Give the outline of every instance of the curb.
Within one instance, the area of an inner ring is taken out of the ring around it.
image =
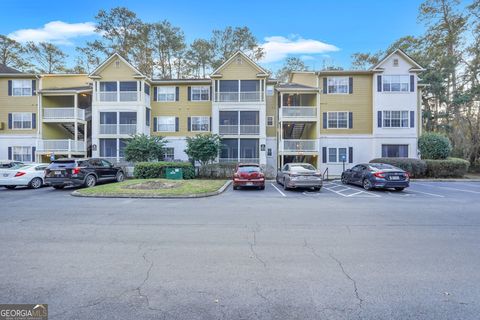
[[[410,179],[410,181],[417,182],[480,182],[480,179],[470,179],[466,178],[462,179],[456,178],[451,179],[445,178],[440,178],[436,179],[432,178],[433,179]]]
[[[72,192],[70,195],[75,197],[96,198],[120,198],[143,199],[191,199],[209,197],[218,195],[224,192],[232,182],[231,180],[228,180],[221,188],[214,192],[198,194],[177,196],[170,196],[148,195],[142,195],[144,196],[135,195],[85,195],[78,192],[77,190]]]

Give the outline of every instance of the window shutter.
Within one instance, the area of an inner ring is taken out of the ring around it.
[[[415,113],[414,111],[410,111],[410,128],[414,128],[415,126]]]
[[[12,96],[12,80],[8,80],[8,96]]]
[[[157,117],[154,117],[153,120],[153,125],[154,123],[153,128],[153,132],[157,132],[157,127],[158,121]]]
[[[191,117],[188,117],[187,120],[188,131],[191,131]]]
[[[154,87],[153,92],[154,90],[153,101],[157,101],[157,97],[158,89],[157,87]]]
[[[377,77],[377,92],[382,92],[382,77],[383,76],[379,75]]]
[[[191,101],[191,88],[192,87],[188,86],[188,101]]]
[[[32,147],[32,162],[36,162],[35,159],[36,151],[36,147]]]
[[[212,131],[212,117],[210,117],[209,122],[209,130]]]
[[[32,129],[36,129],[36,113],[32,113]]]
[[[8,160],[13,160],[12,149],[12,147],[8,147]]]
[[[175,131],[178,132],[179,130],[179,119],[177,116],[175,119]]]
[[[414,75],[410,75],[410,92],[414,92],[415,86],[415,82]]]
[[[327,149],[326,147],[322,147],[322,163],[327,163]]]
[[[327,129],[327,119],[328,121],[327,116],[327,112],[323,112],[323,128],[326,129]]]
[[[36,94],[36,80],[32,80],[32,96],[35,96]]]
[[[349,147],[348,150],[349,156],[348,154],[349,160],[348,162],[351,163],[353,163],[353,147]]]
[[[212,86],[210,86],[209,96],[210,100],[211,102],[212,100]]]
[[[323,94],[327,94],[327,87],[328,89],[327,79],[325,76],[323,79]]]
[[[353,77],[349,77],[349,94],[353,94]]]
[[[176,101],[179,101],[179,87],[177,86],[175,90],[176,90],[175,93],[176,91],[175,95],[176,97]]]
[[[377,114],[377,124],[378,128],[381,128],[382,126],[382,111],[378,111]]]
[[[349,112],[348,116],[349,118],[349,129],[352,129],[353,127],[353,112]]]
[[[8,129],[12,129],[13,128],[13,124],[12,113],[9,113],[8,116]]]

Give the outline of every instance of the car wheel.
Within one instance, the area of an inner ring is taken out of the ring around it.
[[[265,188],[265,186],[260,186],[259,188],[260,190],[264,190]]]
[[[16,188],[16,186],[14,185],[9,185],[7,186],[3,186],[6,188],[11,190]]]
[[[348,180],[346,176],[342,174],[341,179],[342,184],[348,184]]]
[[[238,186],[235,186],[234,184],[233,189],[234,190],[238,190]]]
[[[397,191],[403,191],[404,189],[404,187],[395,187],[394,189]]]
[[[372,188],[372,185],[370,181],[368,179],[364,179],[363,182],[363,188],[368,191],[369,190],[373,189]]]
[[[288,190],[289,189],[285,180],[284,178],[283,181],[283,188],[284,190]]]
[[[37,189],[41,187],[42,187],[43,183],[42,179],[37,177],[35,178],[34,178],[30,181],[29,186],[29,187],[33,189]]]
[[[53,188],[59,190],[63,189],[65,186],[63,185],[54,185]]]
[[[320,191],[321,189],[321,187],[314,187],[314,191]]]
[[[124,173],[122,172],[118,172],[116,176],[116,180],[117,182],[121,182],[124,181],[125,177]]]
[[[88,188],[95,186],[96,182],[96,180],[95,176],[91,175],[88,175],[85,179],[84,186]]]

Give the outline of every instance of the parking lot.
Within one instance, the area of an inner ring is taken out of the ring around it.
[[[108,199],[71,197],[72,189],[56,190],[52,188],[0,190],[0,302],[5,303],[49,303],[50,319],[361,319],[479,319],[480,273],[480,212],[479,208],[480,182],[412,182],[411,187],[401,192],[376,190],[367,192],[360,187],[343,185],[338,181],[326,182],[320,193],[301,189],[284,191],[281,185],[268,181],[265,190],[228,190],[219,196],[196,199]]]

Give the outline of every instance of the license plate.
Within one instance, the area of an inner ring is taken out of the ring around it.
[[[54,174],[57,175],[61,175],[62,173],[62,171],[54,171]]]
[[[400,180],[400,177],[398,176],[390,176],[390,180]]]
[[[253,183],[252,182],[248,182],[247,181],[246,186],[253,186]]]

